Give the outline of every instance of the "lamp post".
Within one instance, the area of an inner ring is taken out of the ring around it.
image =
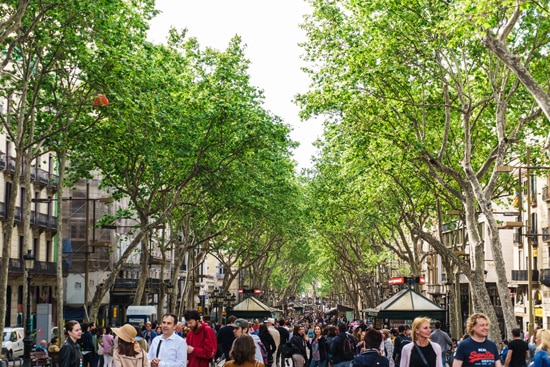
[[[23,342],[24,342],[24,348],[23,367],[31,367],[30,353],[32,348],[33,340],[31,334],[31,327],[30,320],[31,306],[30,304],[31,300],[30,295],[31,277],[30,272],[34,267],[34,261],[35,259],[32,250],[28,249],[26,254],[23,257],[25,269],[27,285],[26,310],[25,335]]]
[[[235,305],[236,297],[233,293],[232,295],[228,290],[226,293],[226,295],[224,301],[225,301],[226,309],[226,319],[227,321],[227,316],[229,316],[229,312],[231,311],[233,306]]]
[[[211,296],[213,302],[212,306],[216,309],[216,323],[218,323],[220,319],[220,311],[222,304],[221,304],[223,300],[223,295],[220,294],[220,290],[217,288],[215,288],[212,293]]]

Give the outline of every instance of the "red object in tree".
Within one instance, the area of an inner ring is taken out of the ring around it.
[[[110,103],[109,102],[105,95],[101,94],[98,94],[94,99],[93,101],[95,106],[106,106]]]

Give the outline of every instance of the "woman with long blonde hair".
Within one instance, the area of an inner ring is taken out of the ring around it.
[[[411,329],[412,329],[412,342],[405,345],[401,351],[400,367],[442,367],[442,354],[440,345],[429,340],[431,332],[430,319],[426,317],[417,317],[413,322]]]
[[[540,329],[536,331],[535,338],[535,343],[539,345],[536,350],[534,358],[533,367],[550,367],[550,330],[544,329]]]

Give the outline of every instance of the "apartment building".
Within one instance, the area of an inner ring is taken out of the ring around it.
[[[495,217],[500,225],[499,230],[509,289],[517,325],[523,330],[527,331],[530,320],[539,326],[547,327],[550,323],[550,196],[549,188],[550,176],[541,176],[540,172],[532,172],[527,183],[527,177],[522,177],[521,191],[504,200],[505,204],[495,205]],[[437,303],[448,310],[452,308],[452,303],[459,308],[458,314],[452,316],[460,319],[459,324],[463,322],[472,311],[469,282],[458,268],[453,267],[450,274],[448,274],[440,256],[432,253],[424,265],[426,280],[425,292]],[[503,315],[496,285],[496,274],[486,221],[483,215],[479,215],[479,225],[485,244],[485,264],[486,284],[502,330],[504,330]],[[442,241],[448,245],[464,249],[459,255],[468,260],[470,249],[467,236],[458,212],[455,221],[444,226]],[[453,299],[455,291],[453,283],[460,283],[458,299]],[[515,176],[519,180],[519,170]],[[531,304],[529,296],[531,292]]]

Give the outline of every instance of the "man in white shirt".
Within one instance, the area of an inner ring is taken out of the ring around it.
[[[149,349],[148,358],[152,367],[186,367],[187,361],[187,345],[184,339],[175,332],[177,323],[177,316],[173,314],[166,314],[163,315],[161,324],[162,334],[154,338]]]

